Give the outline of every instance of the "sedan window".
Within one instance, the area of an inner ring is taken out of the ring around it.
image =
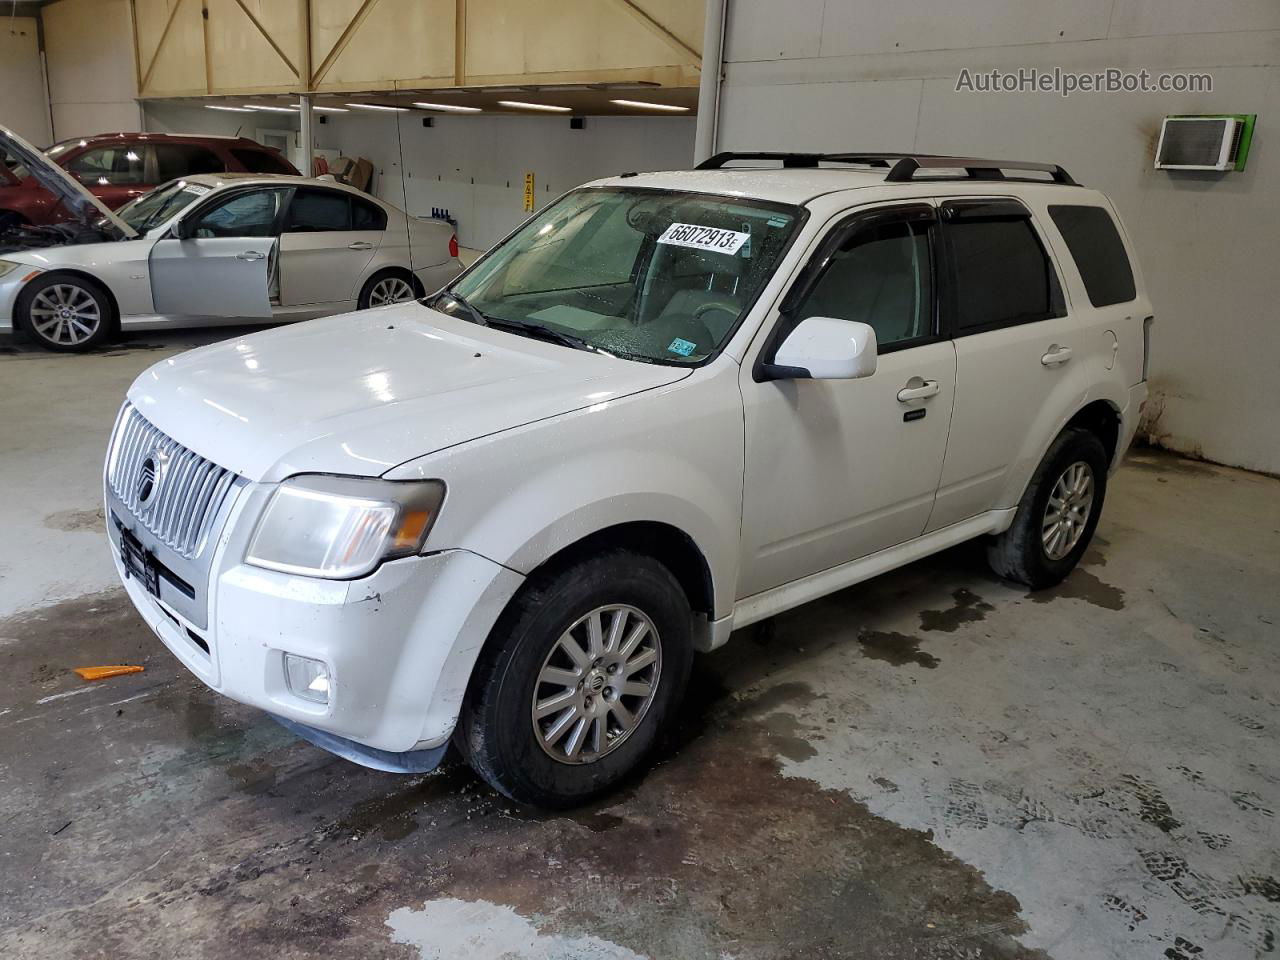
[[[192,236],[199,238],[222,237],[266,237],[275,235],[277,220],[286,191],[282,189],[271,189],[237,193],[197,214],[198,219],[194,225]]]
[[[284,232],[291,233],[346,231],[351,229],[350,209],[347,194],[337,191],[308,188],[297,189],[291,204]]]

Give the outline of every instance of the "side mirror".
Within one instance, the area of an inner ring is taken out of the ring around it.
[[[172,238],[180,240],[190,239],[194,231],[194,225],[189,225],[185,220],[179,220],[170,229],[169,234]]]
[[[776,350],[774,362],[762,365],[766,379],[854,379],[868,377],[875,373],[877,366],[877,341],[874,328],[864,323],[828,317],[813,316],[805,319],[789,334]]]

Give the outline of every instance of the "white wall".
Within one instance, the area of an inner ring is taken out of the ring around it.
[[[585,129],[571,130],[568,117],[436,117],[432,128],[421,127],[421,115],[367,116],[332,115],[327,123],[316,128],[318,145],[338,148],[350,157],[367,156],[376,166],[375,193],[417,215],[429,216],[433,207],[447,208],[459,224],[459,241],[468,246],[483,248],[493,244],[529,215],[523,209],[524,174],[534,172],[538,208],[581,182],[625,172],[688,167],[692,160],[695,126],[693,118],[643,117],[588,117]],[[401,147],[407,202],[401,188]]]
[[[1280,137],[1272,132],[1280,116],[1280,4],[1273,0],[1083,0],[1071,4],[1050,0],[899,0],[891,5],[865,0],[730,0],[718,149],[897,150],[1044,160],[1062,163],[1080,182],[1102,189],[1115,201],[1136,244],[1157,313],[1153,353],[1153,437],[1166,446],[1226,463],[1280,473]],[[961,68],[1015,70],[1020,66],[1093,72],[1111,66],[1132,70],[1209,72],[1215,81],[1212,94],[1077,94],[1067,99],[1048,93],[978,94],[954,90]],[[1151,169],[1156,135],[1165,114],[1213,112],[1258,113],[1259,121],[1246,172],[1220,175],[1172,174]]]
[[[136,99],[136,82],[132,48],[132,28],[128,0],[58,0],[41,8],[49,81],[49,94],[55,140],[112,132],[140,130],[141,114]]]
[[[0,21],[0,103],[0,122],[39,147],[47,146],[52,140],[39,52],[37,21],[31,17],[15,17],[1,16]]]

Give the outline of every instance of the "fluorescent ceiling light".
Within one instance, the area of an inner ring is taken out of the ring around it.
[[[244,108],[254,111],[285,113],[297,113],[298,107],[288,106],[256,105],[250,105],[246,104]]]
[[[610,102],[621,106],[640,109],[671,112],[687,112],[689,108],[682,106],[673,105],[623,99],[611,99]]]
[[[546,104],[539,104],[519,101],[499,100],[497,104],[516,109],[520,109],[560,113],[567,112],[572,112],[572,108]]]
[[[246,107],[241,107],[218,105],[204,104],[205,108],[212,110],[230,112],[250,113],[255,112],[252,108]]]
[[[313,106],[312,110],[317,112],[338,113],[343,113],[350,112],[348,109],[340,107],[318,106]]]
[[[448,104],[442,104],[422,102],[413,102],[413,106],[424,110],[461,113],[470,113],[481,112],[481,108],[472,106],[468,106]]]
[[[348,103],[345,105],[352,108],[376,111],[397,112],[407,112],[407,108],[376,104]]]

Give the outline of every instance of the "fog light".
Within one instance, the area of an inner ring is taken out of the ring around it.
[[[284,655],[287,685],[291,692],[304,699],[319,703],[328,703],[329,698],[330,682],[327,666],[321,661],[286,653]]]

